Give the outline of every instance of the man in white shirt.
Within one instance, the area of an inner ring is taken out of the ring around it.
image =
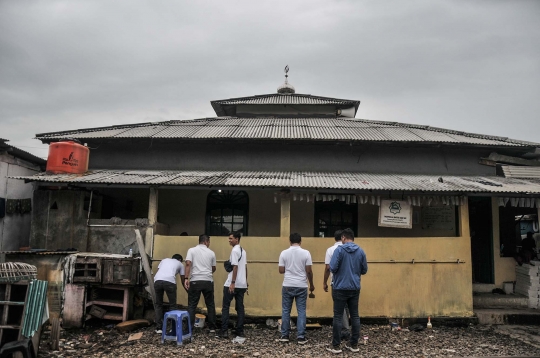
[[[177,294],[176,275],[180,275],[182,284],[184,281],[184,267],[182,263],[183,258],[180,254],[176,254],[169,258],[163,259],[158,266],[158,270],[154,277],[154,285],[156,297],[155,309],[157,329],[156,328],[156,333],[162,334],[161,329],[163,322],[164,313],[163,312],[163,299],[164,293],[166,293],[169,301],[169,307],[172,311],[176,309]]]
[[[240,246],[241,232],[231,232],[229,235],[229,243],[233,248],[229,259],[233,269],[229,273],[223,289],[222,322],[221,330],[218,335],[219,338],[228,338],[228,333],[229,313],[230,305],[233,299],[235,300],[235,309],[237,313],[236,337],[244,337],[244,321],[245,313],[243,299],[248,287],[247,278],[247,255],[245,250]]]
[[[216,319],[214,297],[214,290],[213,273],[216,269],[216,257],[214,252],[209,249],[210,243],[210,237],[206,235],[199,235],[199,244],[195,247],[189,249],[186,258],[186,274],[184,286],[188,292],[188,310],[192,327],[193,327],[195,318],[195,312],[202,292],[208,313],[207,321],[210,333],[214,333],[216,328]]]
[[[279,273],[284,274],[284,278],[282,290],[282,316],[281,337],[278,341],[285,342],[289,342],[290,324],[290,313],[292,306],[293,300],[296,300],[296,306],[298,314],[297,325],[297,340],[298,344],[304,344],[308,341],[305,337],[306,325],[306,307],[308,292],[308,280],[309,282],[309,289],[311,292],[315,290],[313,283],[312,262],[310,252],[301,248],[301,236],[297,233],[290,234],[290,248],[281,252],[279,259]]]
[[[325,259],[325,266],[323,287],[325,292],[328,292],[328,286],[327,282],[329,277],[333,277],[330,271],[330,263],[334,252],[338,246],[342,245],[342,241],[341,238],[342,234],[342,230],[337,230],[334,234],[335,241],[334,245],[328,248],[326,252]],[[349,313],[346,305],[343,316],[343,322],[342,339],[347,339],[349,334],[350,327],[349,320]],[[331,284],[332,286],[332,279]]]

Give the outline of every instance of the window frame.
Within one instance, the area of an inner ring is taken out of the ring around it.
[[[217,209],[221,210],[220,219],[219,223],[223,226],[223,224],[231,224],[231,231],[235,231],[233,226],[238,223],[234,221],[235,210],[240,210],[243,212],[242,229],[242,236],[248,236],[249,210],[249,196],[247,192],[242,190],[222,190],[221,192],[218,190],[214,190],[207,194],[205,221],[205,233],[211,236],[226,236],[228,233],[226,235],[213,233],[211,224],[216,222],[212,222],[212,211]],[[223,209],[231,209],[231,221],[224,221]]]
[[[325,211],[329,211],[330,217],[330,221],[327,227],[334,227],[338,226],[342,230],[346,228],[351,228],[354,232],[355,236],[359,235],[358,234],[358,203],[354,203],[346,204],[346,202],[341,201],[337,199],[333,201],[328,201],[316,200],[314,203],[314,236],[319,238],[319,232],[324,230],[320,230],[320,214]],[[347,211],[342,209],[349,208],[348,212],[352,212],[352,223],[349,225],[345,225],[343,218],[343,213]],[[341,212],[341,218],[340,225],[332,225],[332,213],[337,211]],[[325,237],[333,237],[334,233],[337,229],[330,233],[325,233]],[[327,229],[323,231],[327,231]]]

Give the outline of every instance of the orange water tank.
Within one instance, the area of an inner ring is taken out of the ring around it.
[[[73,141],[62,141],[64,142],[51,143],[49,147],[49,151],[46,169],[48,172],[56,174],[61,173],[70,173],[81,174],[88,171],[89,153],[89,148]]]

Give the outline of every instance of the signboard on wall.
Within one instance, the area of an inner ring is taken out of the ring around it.
[[[422,207],[422,229],[426,229],[447,230],[451,231],[455,229],[455,206],[451,205],[446,206],[430,207]]]
[[[410,204],[406,201],[392,200],[382,200],[379,209],[379,215],[378,226],[385,227],[401,228],[405,228],[412,229],[412,208]]]

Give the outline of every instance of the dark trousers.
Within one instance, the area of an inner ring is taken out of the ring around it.
[[[347,306],[349,310],[352,326],[352,330],[350,340],[350,345],[357,345],[360,333],[359,301],[360,290],[338,290],[334,289],[332,292],[334,317],[333,315],[333,335],[332,346],[338,346],[341,342],[341,334],[343,322],[343,316],[344,308]]]
[[[209,329],[216,329],[216,318],[214,298],[214,283],[211,281],[190,281],[190,284],[188,292],[188,310],[192,327],[195,322],[195,311],[199,302],[201,293],[203,295],[208,314],[207,320]]]
[[[233,299],[235,300],[235,309],[237,313],[236,335],[243,337],[244,335],[244,320],[245,316],[244,303],[244,295],[247,289],[243,288],[235,288],[233,293],[229,293],[229,287],[224,287],[223,292],[222,315],[222,325],[221,332],[226,333],[228,329],[229,313],[230,305]]]
[[[163,323],[164,314],[163,309],[163,299],[164,293],[166,293],[169,301],[169,306],[170,310],[176,310],[177,308],[176,302],[177,298],[177,285],[167,281],[159,280],[154,283],[154,286],[156,297],[155,307],[156,323],[160,330]]]

